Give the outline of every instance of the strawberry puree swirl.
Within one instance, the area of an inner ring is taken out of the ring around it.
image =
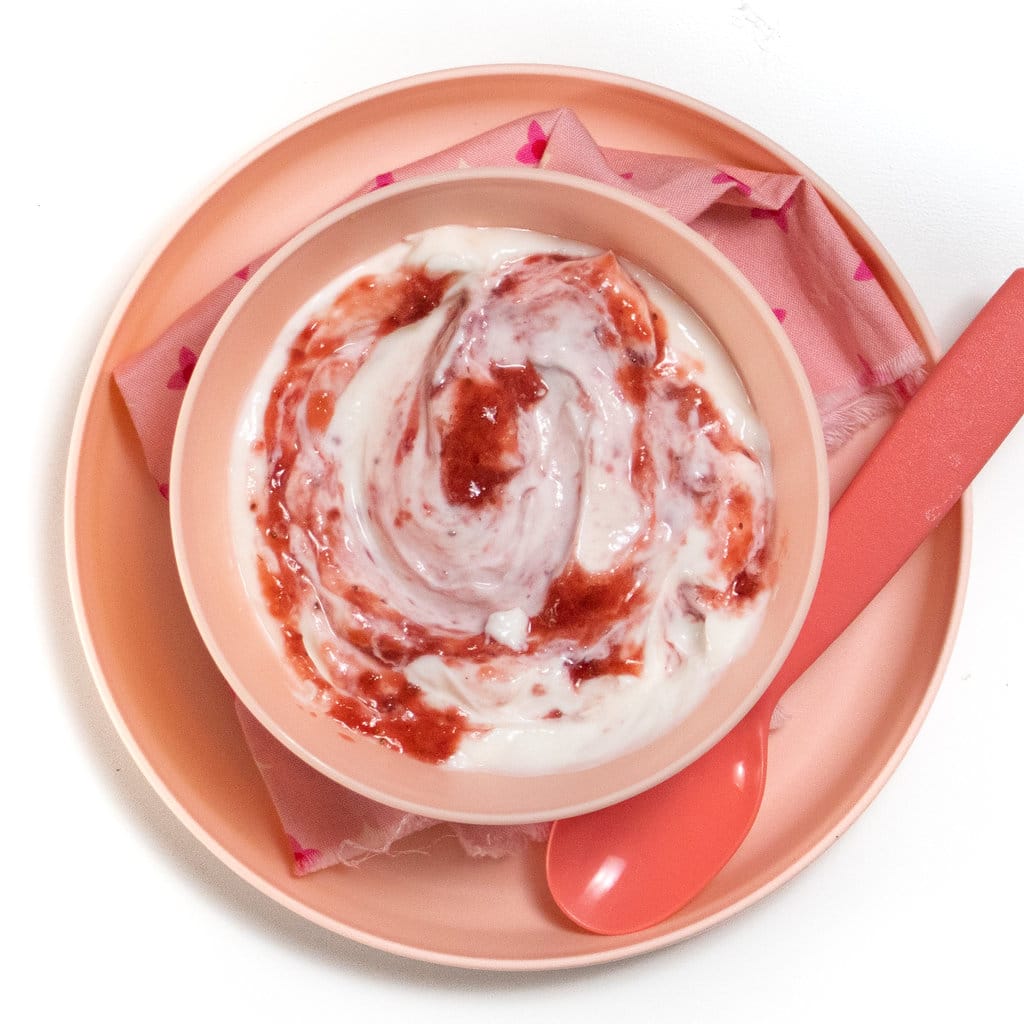
[[[766,442],[728,360],[692,311],[660,284],[605,253],[531,232],[447,227],[416,235],[353,270],[306,306],[281,336],[242,421],[238,461],[242,478],[236,541],[252,587],[295,672],[298,693],[340,723],[414,757],[451,766],[526,774],[579,767],[615,756],[656,736],[685,714],[758,628],[767,588],[771,493]]]

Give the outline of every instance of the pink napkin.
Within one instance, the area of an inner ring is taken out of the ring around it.
[[[758,289],[785,328],[805,368],[816,399],[830,451],[883,412],[898,406],[915,390],[924,373],[922,353],[895,309],[816,191],[802,178],[684,158],[601,148],[572,111],[562,108],[513,121],[404,167],[383,171],[354,194],[360,195],[404,179],[462,167],[539,166],[609,183],[655,204],[690,225],[727,255]],[[399,840],[438,824],[431,820],[391,809],[350,792],[320,775],[274,740],[241,705],[237,706],[242,729],[279,815],[297,875],[387,851]],[[174,429],[183,395],[199,353],[220,316],[250,276],[271,254],[263,253],[198,302],[154,342],[117,368],[114,374],[142,444],[150,472],[165,499]],[[500,856],[546,835],[546,826],[506,828],[448,825],[471,856]]]

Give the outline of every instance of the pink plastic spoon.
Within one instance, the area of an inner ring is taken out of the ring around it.
[[[646,792],[604,810],[554,823],[547,851],[547,878],[556,903],[572,920],[590,931],[608,935],[635,932],[665,919],[692,899],[730,860],[755,822],[765,788],[768,731],[772,712],[785,691],[855,619],[959,499],[963,491],[1024,413],[1024,268],[1008,279],[940,362],[865,463],[831,513],[822,573],[807,617],[788,659],[758,703],[722,741],[684,771]]]

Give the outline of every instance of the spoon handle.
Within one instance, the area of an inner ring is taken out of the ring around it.
[[[830,513],[826,548],[819,583],[800,634],[788,658],[759,703],[761,712],[773,708],[782,694],[855,619],[959,499],[965,489],[1024,413],[1024,268],[1013,273],[934,368],[906,408],[878,444]]]

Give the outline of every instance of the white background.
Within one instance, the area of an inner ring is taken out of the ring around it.
[[[866,814],[835,847],[776,895],[711,933],[650,956],[603,968],[530,976],[476,974],[403,961],[321,932],[257,894],[199,846],[147,786],[105,718],[80,652],[63,579],[62,478],[74,405],[103,324],[133,269],[195,193],[251,147],[302,115],[365,87],[417,72],[492,61],[579,64],[653,80],[720,107],[772,137],[815,169],[852,204],[895,257],[947,346],[1013,267],[1024,263],[1024,123],[1020,41],[1024,18],[1007,2],[837,4],[756,0],[752,3],[517,0],[513,3],[372,0],[239,5],[184,0],[164,5],[96,1],[86,4],[23,4],[5,14],[0,44],[0,106],[6,153],[0,160],[0,293],[3,297],[2,503],[5,579],[0,594],[6,654],[0,776],[4,817],[2,930],[14,943],[4,959],[0,1012],[7,1020],[430,1020],[701,1021],[1020,1020],[1021,810],[1019,755],[1024,706],[1019,649],[1024,627],[1024,431],[1018,429],[976,484],[973,567],[962,630],[934,708],[905,762]]]

